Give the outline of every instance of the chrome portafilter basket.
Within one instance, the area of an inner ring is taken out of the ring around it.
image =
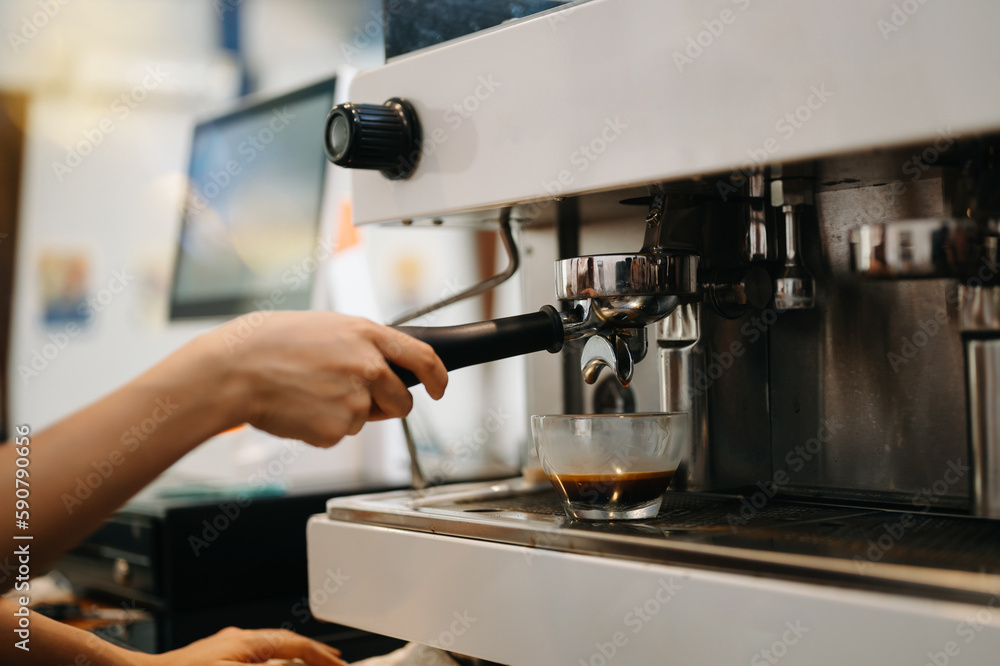
[[[668,316],[679,304],[699,297],[698,270],[699,256],[689,251],[660,249],[648,252],[586,256],[558,261],[555,266],[557,295],[562,300],[579,301],[581,305],[564,320],[565,339],[589,338],[583,350],[581,365],[585,381],[594,383],[603,367],[609,367],[624,387],[630,383],[635,364],[644,358],[647,348],[646,326]]]

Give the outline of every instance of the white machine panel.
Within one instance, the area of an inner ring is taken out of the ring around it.
[[[1000,128],[1000,87],[982,73],[1000,71],[999,3],[989,0],[804,2],[793,0],[708,0],[700,2],[665,2],[661,0],[591,0],[408,55],[357,76],[350,91],[351,102],[380,104],[390,97],[405,97],[414,104],[423,128],[424,150],[415,174],[405,181],[389,181],[376,171],[357,171],[354,181],[355,222],[366,223],[416,218],[749,167],[754,165],[912,142],[933,142],[939,133],[950,136]]]
[[[1000,650],[1000,596],[993,606],[973,606],[673,566],[559,552],[349,523],[314,515],[307,528],[311,612],[318,618],[513,666],[589,666],[665,664],[723,664],[837,666],[845,664],[995,664]]]

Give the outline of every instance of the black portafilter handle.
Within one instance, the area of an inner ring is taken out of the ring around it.
[[[543,350],[555,353],[562,348],[564,337],[563,324],[558,312],[551,306],[546,305],[539,312],[462,325],[440,327],[400,326],[394,328],[429,344],[441,359],[448,371]],[[390,362],[390,366],[407,387],[415,386],[420,380],[410,371]]]

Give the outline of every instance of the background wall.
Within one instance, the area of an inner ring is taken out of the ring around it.
[[[122,384],[219,320],[169,323],[165,317],[194,121],[232,106],[243,88],[261,96],[282,92],[330,75],[344,65],[361,68],[382,63],[381,2],[291,0],[7,0],[0,5],[0,27],[7,43],[0,46],[0,88],[29,94],[12,336],[10,394],[13,421],[40,429]],[[366,309],[347,296],[358,288],[323,273],[327,302],[318,305],[384,318],[466,286],[478,277],[471,231],[363,230],[372,240],[341,261],[355,266],[350,278],[374,285],[384,306]],[[405,478],[406,458],[396,423],[367,428],[359,441],[346,442],[332,451],[313,451],[245,430],[218,437],[176,465],[170,475],[237,482],[289,446],[296,446],[296,458],[282,476],[307,481],[371,474]],[[483,378],[520,370],[516,361],[505,370],[474,369],[455,375],[448,402],[438,406],[418,397],[424,430],[438,443],[423,447],[453,450],[479,429],[488,408],[509,410],[496,400],[484,407]],[[43,261],[73,257],[82,261],[80,282],[95,311],[89,322],[74,329],[63,321],[45,321]],[[337,226],[349,185],[343,178],[332,187],[324,219],[329,231]],[[435,324],[480,319],[479,304],[465,304],[438,315]],[[525,433],[521,423],[501,436],[506,461],[514,464]],[[518,312],[517,287],[511,285],[497,301],[501,314]],[[397,270],[402,265],[417,266],[417,275]],[[405,285],[402,295],[385,295]],[[445,259],[427,258],[435,250]]]

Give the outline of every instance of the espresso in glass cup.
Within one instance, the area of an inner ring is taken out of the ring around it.
[[[663,496],[681,460],[688,427],[688,416],[683,412],[615,415],[536,415],[532,417],[532,434],[542,468],[561,497],[568,515],[573,518],[591,520],[635,520],[653,517],[658,513]]]

